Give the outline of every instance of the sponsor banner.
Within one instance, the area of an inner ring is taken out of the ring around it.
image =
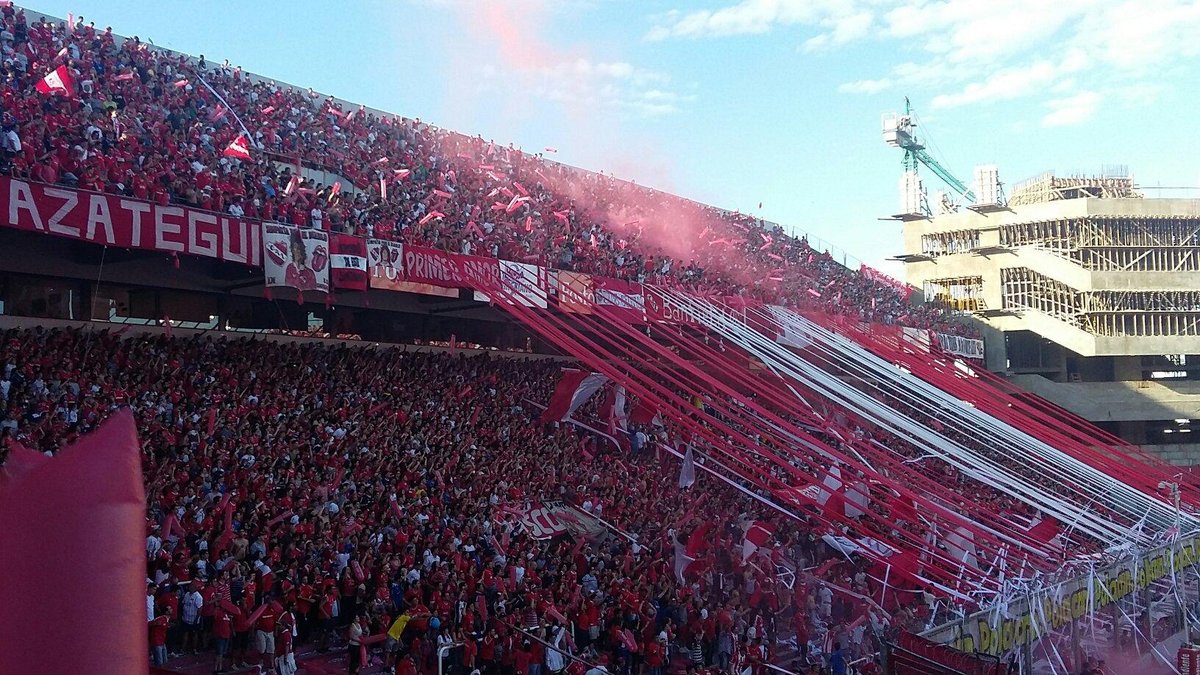
[[[176,206],[163,206],[120,196],[88,192],[0,176],[0,225],[15,229],[35,232],[115,247],[196,256],[254,266],[262,265],[259,223],[213,212]]]
[[[543,269],[536,265],[504,260],[499,260],[499,274],[502,287],[512,294],[512,299],[522,306],[544,308],[548,306],[547,298],[548,294]],[[509,298],[501,298],[503,302]]]
[[[343,234],[332,234],[330,238],[330,278],[333,288],[358,291],[365,291],[368,287],[366,240],[362,238]]]
[[[644,289],[641,284],[628,282],[622,280],[596,276],[592,278],[595,305],[604,307],[617,317],[632,323],[645,323],[645,308]]]
[[[367,245],[369,283],[371,288],[403,292],[407,292],[453,298],[458,297],[458,290],[454,288],[445,288],[425,283],[413,282],[404,280],[403,257],[403,244],[389,240],[369,239]]]
[[[589,314],[594,312],[592,306],[595,301],[592,277],[587,274],[563,271],[557,271],[556,275],[557,283],[558,305],[563,311],[572,313]]]
[[[710,314],[710,310],[714,310],[735,321],[746,326],[746,315],[745,302],[742,298],[733,296],[698,298],[684,293],[680,293],[700,303],[710,305],[699,312],[695,311],[688,305],[682,305],[672,296],[655,287],[647,286],[644,292],[646,317],[654,322],[663,323],[685,324],[699,326],[706,323]]]
[[[265,285],[269,287],[290,287],[302,291],[329,292],[329,236],[325,231],[265,222],[262,227],[264,273]]]
[[[698,321],[694,318],[689,310],[678,305],[673,298],[666,295],[658,288],[651,286],[645,286],[643,295],[645,315],[651,321],[658,323],[669,323],[699,325]]]
[[[984,357],[984,344],[982,340],[944,334],[940,333],[936,333],[937,340],[942,350],[949,353],[971,359],[978,359],[982,360]]]
[[[1105,567],[1096,568],[1094,573],[1056,584],[1008,602],[1005,611],[984,610],[925,632],[920,636],[936,643],[947,644],[960,651],[1001,657],[1066,626],[1071,622],[1145,590],[1170,596],[1174,589],[1152,591],[1159,580],[1172,580],[1171,587],[1183,582],[1183,573],[1200,562],[1200,535],[1193,533],[1172,544],[1148,550]]]

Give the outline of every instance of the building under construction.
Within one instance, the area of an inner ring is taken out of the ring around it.
[[[1042,175],[1014,186],[1005,202],[977,204],[933,215],[911,214],[902,217],[907,281],[931,298],[976,315],[984,324],[988,368],[1008,375],[1018,384],[1178,464],[1200,464],[1200,350],[1200,199],[1144,199],[1126,170],[1120,169],[1095,177]]]

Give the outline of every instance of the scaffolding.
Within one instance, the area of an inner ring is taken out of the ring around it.
[[[1105,170],[1100,176],[1080,176],[1058,177],[1052,172],[1047,172],[1021,182],[1012,188],[1008,201],[1009,207],[1043,203],[1061,200],[1085,198],[1113,199],[1124,198],[1142,198],[1141,194],[1135,189],[1133,177],[1128,174],[1128,168],[1123,166]]]
[[[1121,290],[1078,291],[1060,282],[1023,267],[1001,268],[1002,308],[1018,311],[1025,310],[1038,311],[1093,335],[1107,337],[1179,337],[1200,336],[1200,290],[1150,291]]]
[[[1091,271],[1200,272],[1200,216],[1138,217],[1093,216],[1085,218],[1063,219],[1007,225],[999,229],[999,245],[1010,248],[1030,246],[1061,256]]]
[[[980,231],[976,229],[968,229],[927,234],[921,236],[922,253],[932,258],[948,255],[967,253],[980,247]]]
[[[923,289],[925,299],[931,300],[951,309],[967,312],[977,312],[986,310],[983,294],[983,276],[978,276],[958,277],[926,280]]]

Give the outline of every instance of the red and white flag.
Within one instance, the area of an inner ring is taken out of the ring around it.
[[[223,156],[232,157],[243,160],[251,160],[249,149],[249,142],[244,133],[239,135],[223,150]]]
[[[769,552],[771,549],[767,545],[771,539],[774,529],[772,525],[768,523],[756,520],[746,532],[743,543],[742,552],[743,561],[748,559],[756,552],[763,549]]]
[[[342,234],[335,234],[330,236],[330,277],[333,288],[358,291],[366,291],[369,283],[367,261],[366,240],[360,237]]]
[[[549,146],[547,146],[543,149],[548,153],[557,153],[558,149],[555,147]]]
[[[608,378],[598,373],[572,369],[564,369],[562,376],[541,418],[542,423],[565,420],[574,411],[598,391]]]
[[[75,83],[70,71],[66,65],[61,65],[46,75],[42,80],[37,83],[35,87],[38,92],[45,95],[54,95],[61,94],[69,96],[75,94]]]

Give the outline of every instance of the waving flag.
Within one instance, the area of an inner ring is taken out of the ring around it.
[[[249,149],[249,141],[244,134],[239,134],[223,151],[223,156],[231,157],[243,160],[251,160]]]
[[[33,458],[31,451],[15,451],[10,459],[23,464],[16,470],[10,465],[0,486],[0,598],[0,644],[0,673],[48,672],[147,673],[147,632],[143,608],[145,584],[145,500],[140,462],[140,451],[132,415],[124,409],[95,431],[50,458]],[[88,598],[88,612],[77,612],[80,598]]]
[[[54,95],[61,94],[69,96],[74,94],[75,90],[75,82],[67,66],[61,65],[46,75],[42,80],[37,83],[35,87],[38,92],[45,95]]]
[[[563,374],[541,418],[542,423],[565,420],[575,410],[600,389],[607,379],[604,375],[575,369],[564,369]]]
[[[678,486],[682,489],[690,488],[696,481],[696,474],[694,458],[693,446],[689,443],[685,452],[678,482]]]

